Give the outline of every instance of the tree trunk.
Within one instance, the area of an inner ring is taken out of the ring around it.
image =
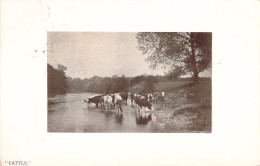
[[[192,64],[193,70],[192,68],[193,72],[193,79],[195,84],[197,85],[199,83],[198,80],[199,82],[198,77],[198,73],[196,61],[195,54],[195,48],[194,44],[193,33],[191,33],[190,36],[191,47],[192,55],[191,54],[192,58]]]

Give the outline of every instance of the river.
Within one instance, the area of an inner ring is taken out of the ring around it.
[[[89,109],[87,105],[83,100],[96,94],[91,93],[68,93],[70,94],[59,95],[52,97],[48,98],[48,132],[74,132],[78,133],[91,132],[102,132],[100,133],[116,132],[163,132],[163,129],[157,124],[153,115],[152,116],[152,120],[146,121],[141,121],[145,123],[139,123],[141,122],[136,120],[136,109],[133,105],[132,107],[129,99],[128,101],[128,105],[123,105],[123,114],[118,114],[116,110],[113,108],[107,111],[103,107],[95,108],[94,103]]]

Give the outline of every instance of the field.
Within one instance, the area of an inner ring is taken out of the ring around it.
[[[193,85],[193,81],[192,81],[188,79],[186,80],[184,80],[180,81],[182,80],[170,81],[164,81],[158,82],[155,86],[154,90],[155,92],[159,92],[163,91],[166,92],[170,92],[174,90],[179,88]],[[140,82],[129,89],[129,92],[134,93],[140,94],[141,92],[144,88],[144,82]]]
[[[194,83],[191,81],[184,81],[186,82],[180,81],[174,81],[170,82],[170,81],[168,82],[159,82],[155,87],[155,91],[166,91],[164,92],[172,91],[174,89],[178,88],[192,85]]]

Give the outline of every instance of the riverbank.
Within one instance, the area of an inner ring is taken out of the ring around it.
[[[165,131],[172,131],[173,129],[178,132],[211,132],[212,115],[211,92],[211,79],[204,79],[200,80],[200,84],[196,85],[186,86],[166,92],[165,103],[160,103],[154,104],[154,109],[153,114],[156,118],[156,122],[160,124],[164,127]]]

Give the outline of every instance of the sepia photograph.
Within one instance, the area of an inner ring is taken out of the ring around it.
[[[0,58],[0,166],[18,165],[39,166],[168,166],[176,165],[181,166],[260,166],[260,66],[260,45],[259,16],[260,1],[251,0],[228,1],[186,0],[182,1],[110,0],[93,1],[91,0],[67,1],[47,0],[36,1],[26,0],[1,0]]]
[[[206,32],[140,32],[136,33],[132,32],[48,32],[48,66],[47,71],[48,77],[48,132],[155,132],[159,133],[168,132],[211,132],[212,119],[211,114],[211,104],[212,100],[211,93],[211,61],[212,33]]]

